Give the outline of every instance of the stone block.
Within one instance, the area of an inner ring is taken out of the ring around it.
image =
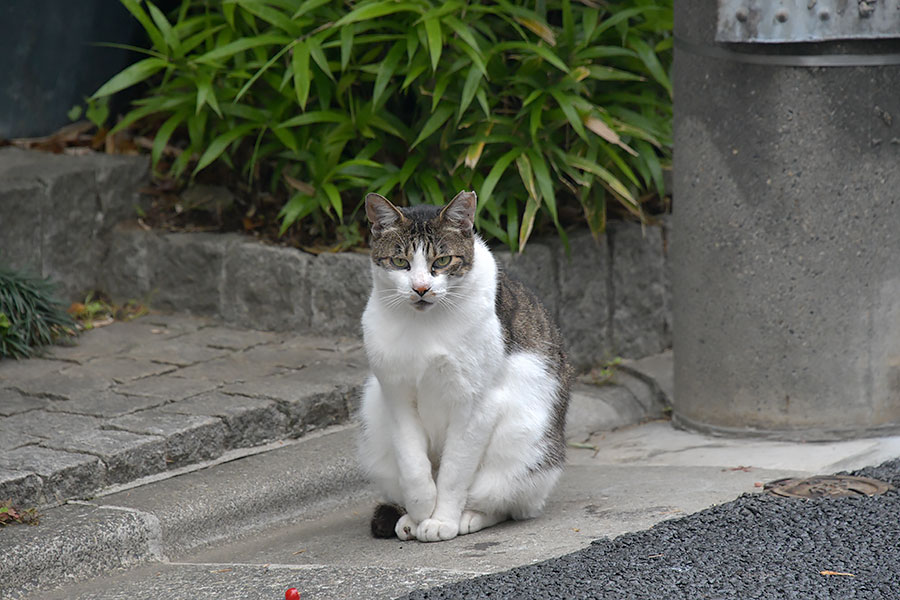
[[[189,415],[196,415],[217,417],[223,420],[227,428],[225,443],[226,448],[235,448],[252,446],[283,437],[287,430],[287,417],[278,409],[275,401],[236,395],[230,395],[219,392],[209,392],[184,400],[168,404],[160,409],[166,412]]]
[[[99,242],[102,223],[93,171],[85,164],[81,169],[47,173],[47,200],[41,224],[42,248],[41,259],[43,276],[51,278],[60,285],[60,296],[68,301],[83,300],[84,294],[95,286],[103,251]]]
[[[221,294],[224,283],[224,263],[228,246],[240,240],[240,236],[228,234],[192,233],[169,233],[146,238],[148,242],[147,256],[151,303],[155,308],[170,309],[204,315],[219,315],[221,306]]]
[[[137,208],[143,205],[139,188],[149,180],[150,160],[146,155],[140,156],[108,155],[98,154],[91,156],[93,162],[103,229],[108,230],[123,220],[134,218],[137,213]]]
[[[577,368],[584,368],[614,357],[613,347],[611,289],[611,260],[606,236],[602,236],[598,243],[588,231],[570,235],[571,254],[567,256],[560,243],[556,250],[559,278],[559,325],[568,351],[570,362]]]
[[[567,440],[585,442],[596,432],[607,431],[633,424],[645,418],[647,414],[644,408],[627,388],[616,385],[606,385],[598,386],[579,383],[574,385],[571,391],[565,434]]]
[[[661,228],[625,222],[617,222],[609,224],[608,233],[611,241],[613,314],[612,319],[612,346],[615,354],[622,357],[637,358],[661,352],[667,347],[668,335],[667,303],[665,289],[663,235]]]
[[[42,263],[41,217],[42,209],[46,201],[46,187],[38,180],[26,180],[10,177],[5,170],[0,170],[0,233],[0,265],[5,265],[15,269],[21,269],[34,274],[40,274]],[[9,153],[9,148],[0,148],[0,164],[4,161]]]
[[[188,366],[223,357],[229,353],[226,349],[208,346],[200,340],[187,339],[183,336],[175,339],[158,337],[152,339],[130,351],[128,357],[165,365]]]
[[[151,284],[151,251],[155,251],[156,246],[153,242],[158,238],[159,234],[141,229],[133,222],[122,222],[106,233],[105,240],[107,248],[98,277],[98,286],[117,301],[124,301],[132,298],[150,300]]]
[[[33,472],[0,468],[0,501],[11,501],[14,506],[21,509],[32,508],[40,502],[43,481]]]
[[[141,435],[125,431],[113,430],[104,430],[83,434],[76,434],[63,436],[44,442],[43,446],[52,449],[95,456],[101,459],[106,467],[106,480],[108,484],[123,483],[166,470],[166,441],[163,437],[154,435]]]
[[[505,250],[495,250],[494,255],[498,263],[511,277],[520,281],[535,293],[555,321],[559,320],[560,289],[558,281],[557,262],[554,250],[551,246],[538,242],[529,242],[522,254],[514,254]]]
[[[103,486],[105,479],[105,467],[96,456],[59,451],[36,446],[27,446],[0,454],[0,469],[15,470],[34,473],[42,478],[43,484],[40,499],[41,504],[59,503],[67,499],[85,497]]]
[[[295,436],[311,430],[346,421],[349,417],[351,405],[365,375],[364,371],[334,364],[318,364],[307,368],[224,386],[220,391],[227,394],[235,394],[278,401],[280,409],[288,416],[288,429]]]
[[[169,413],[156,408],[116,418],[108,421],[108,426],[115,429],[141,434],[159,436],[165,438],[165,459],[168,467],[177,467],[217,457],[223,452],[226,433],[225,426],[221,419],[204,416],[194,416]]]
[[[246,241],[229,247],[225,263],[225,281],[223,297],[222,316],[226,322],[246,327],[283,331],[287,330],[302,331],[308,330],[311,322],[310,305],[310,287],[307,272],[315,257],[295,249],[270,246],[254,241]]]
[[[318,255],[311,263],[307,271],[308,286],[311,291],[311,331],[316,334],[361,336],[360,320],[371,290],[371,260],[367,254],[345,253],[337,254],[326,253]]]

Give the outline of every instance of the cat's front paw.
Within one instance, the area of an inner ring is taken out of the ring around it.
[[[402,541],[407,541],[416,538],[417,526],[416,522],[412,520],[408,514],[401,516],[395,527],[395,532],[398,538]]]
[[[456,537],[459,532],[459,523],[455,521],[443,521],[436,519],[429,518],[422,521],[418,526],[416,533],[416,538],[420,541],[426,542],[445,541]]]

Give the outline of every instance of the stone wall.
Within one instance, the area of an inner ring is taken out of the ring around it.
[[[139,298],[156,308],[217,317],[226,323],[265,330],[294,330],[304,333],[358,336],[360,318],[370,289],[369,257],[361,253],[311,255],[294,249],[270,245],[239,234],[147,232],[132,221],[135,192],[146,172],[146,162],[98,155],[84,159],[4,150],[0,151],[0,213],[1,247],[14,266],[29,265],[63,282],[64,292],[74,300],[87,289],[100,288],[118,299]],[[533,288],[560,325],[573,362],[580,368],[618,356],[630,358],[655,354],[672,345],[665,221],[660,227],[613,222],[598,242],[587,232],[570,233],[570,253],[555,239],[530,241],[522,256],[497,249],[498,262],[510,273]],[[6,228],[7,214],[15,221],[14,232]]]

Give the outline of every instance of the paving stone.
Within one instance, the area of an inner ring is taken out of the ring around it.
[[[47,406],[48,400],[40,398],[25,396],[14,389],[0,389],[0,416],[8,416],[43,408]]]
[[[180,343],[194,343],[211,348],[233,350],[245,350],[261,344],[278,342],[282,340],[281,335],[273,332],[212,326],[204,328],[179,338]]]
[[[252,324],[253,328],[276,330],[307,330],[310,326],[310,286],[306,276],[310,263],[316,259],[312,256],[297,249],[271,246],[255,241],[248,241],[230,246],[226,255],[222,315],[226,322],[244,325]]]
[[[40,501],[43,482],[35,473],[27,471],[0,468],[0,501],[10,500],[17,508],[26,509],[37,505]]]
[[[274,374],[284,371],[285,367],[281,363],[285,361],[272,357],[273,353],[267,349],[261,356],[262,348],[270,348],[266,346],[252,349],[246,352],[233,353],[221,358],[179,369],[175,376],[192,381],[196,385],[206,381],[206,387],[198,392],[211,390],[221,385]]]
[[[180,376],[182,373],[182,369],[173,374],[166,374],[149,377],[125,384],[114,386],[113,391],[123,394],[144,396],[160,398],[166,401],[180,400],[218,387],[219,383],[215,381]]]
[[[222,418],[228,430],[224,444],[229,448],[253,446],[282,437],[287,433],[288,418],[279,411],[275,401],[261,399],[238,395],[228,395],[221,392],[209,392],[184,400],[168,404],[161,408],[162,411],[189,415],[204,415]]]
[[[166,462],[169,467],[177,467],[217,457],[224,451],[224,442],[226,435],[226,427],[222,420],[212,417],[175,414],[157,409],[149,410],[123,416],[108,421],[109,427],[134,433],[161,436],[165,438]]]
[[[193,342],[186,340],[182,337],[153,339],[129,352],[128,356],[131,358],[152,361],[157,363],[181,366],[187,366],[208,361],[213,359],[222,357],[228,354],[226,350],[219,348],[214,348],[201,343]]]
[[[106,467],[106,483],[123,483],[166,470],[166,439],[155,435],[142,435],[120,430],[103,430],[84,434],[65,436],[45,442],[43,446],[54,449],[96,456],[102,460]]]
[[[2,418],[2,427],[29,435],[44,439],[49,439],[73,433],[84,433],[99,430],[103,421],[94,417],[53,412],[46,410],[37,410]]]
[[[85,497],[103,486],[105,479],[105,467],[96,456],[59,451],[35,446],[27,446],[0,454],[0,468],[34,473],[40,476],[43,482],[40,500],[42,504],[58,503],[70,498]]]
[[[36,436],[25,433],[19,428],[17,422],[7,423],[11,417],[0,417],[0,451],[5,451],[20,447],[39,443],[43,439]]]
[[[149,360],[139,360],[126,356],[118,357],[104,357],[90,360],[81,365],[64,369],[59,373],[67,377],[71,375],[81,376],[86,375],[94,375],[105,381],[115,383],[125,383],[149,376],[167,373],[175,370],[175,366],[154,363]]]
[[[17,381],[13,387],[28,395],[60,400],[78,399],[97,393],[110,387],[113,382],[107,378],[96,373],[81,369],[75,369],[64,374],[60,371],[39,375],[27,380]]]
[[[69,362],[58,360],[50,360],[42,358],[30,358],[26,359],[15,360],[7,359],[0,359],[0,383],[34,379],[38,377],[45,376],[63,369],[71,365]],[[53,346],[49,351],[51,353],[63,347],[57,346]],[[2,387],[10,387],[8,384]]]
[[[116,417],[151,408],[164,404],[168,400],[158,397],[121,394],[110,390],[105,390],[92,395],[74,400],[62,401],[51,401],[47,407],[49,411],[100,417]]]

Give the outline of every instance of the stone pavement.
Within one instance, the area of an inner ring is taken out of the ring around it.
[[[83,333],[72,347],[54,347],[42,358],[0,361],[0,499],[12,499],[17,507],[57,505],[68,499],[89,497],[97,491],[221,457],[227,452],[299,436],[311,430],[346,421],[365,373],[365,357],[359,340],[302,336],[221,327],[204,318],[153,314],[128,323],[117,323]]]
[[[84,332],[71,347],[52,347],[43,358],[0,362],[0,500],[11,499],[17,508],[39,507],[41,525],[0,528],[0,579],[9,586],[0,597],[19,589],[43,589],[57,582],[96,575],[108,569],[152,561],[299,514],[336,495],[344,500],[365,487],[355,465],[353,432],[316,437],[315,432],[349,425],[367,369],[364,351],[358,339],[265,332],[223,326],[208,319],[184,315],[156,314]],[[573,390],[568,435],[573,442],[585,442],[592,434],[662,416],[671,386],[671,354],[625,364],[612,383],[601,387],[577,383]],[[148,504],[133,504],[142,496]]]

